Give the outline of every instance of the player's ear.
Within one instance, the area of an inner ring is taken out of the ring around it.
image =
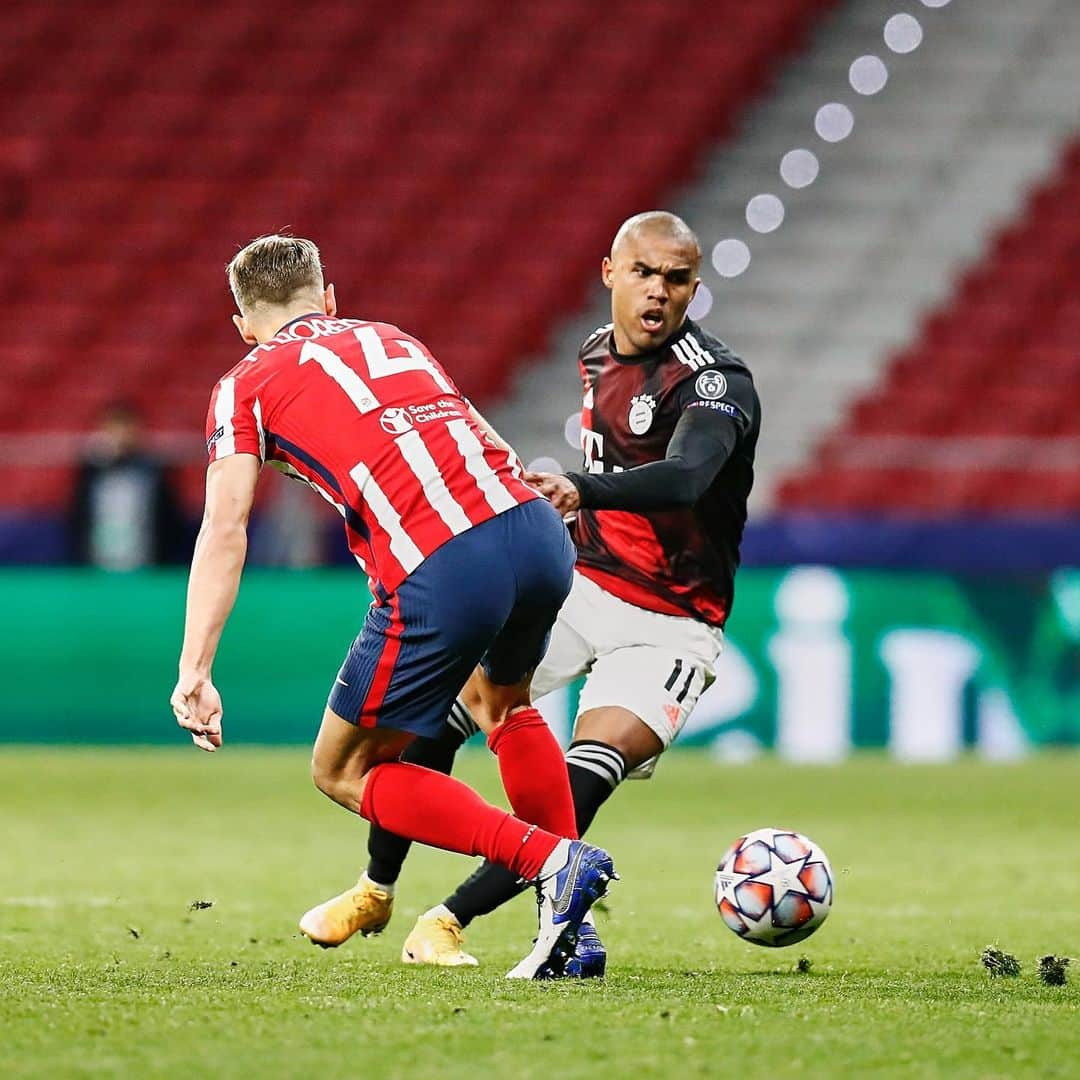
[[[238,332],[245,343],[253,346],[258,344],[258,340],[251,331],[244,316],[240,315],[234,314],[232,320]]]
[[[331,282],[326,288],[324,294],[324,306],[325,314],[330,317],[335,317],[337,314],[337,306],[334,286]]]
[[[605,256],[602,262],[602,280],[605,286],[609,289],[613,288],[614,280],[614,265],[610,257]]]

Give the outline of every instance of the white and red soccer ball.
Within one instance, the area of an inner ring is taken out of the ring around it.
[[[734,842],[720,861],[715,878],[715,899],[718,910],[726,925],[742,939],[762,946],[777,947],[791,945],[808,937],[823,923],[831,907],[833,896],[833,874],[823,850],[807,837],[789,830],[764,828],[749,833]]]

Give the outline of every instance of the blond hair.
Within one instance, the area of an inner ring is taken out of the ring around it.
[[[307,292],[321,293],[324,289],[321,259],[318,247],[311,240],[275,234],[259,237],[240,250],[228,264],[227,272],[230,289],[241,312],[249,312],[261,305],[276,306],[288,304],[297,295]]]

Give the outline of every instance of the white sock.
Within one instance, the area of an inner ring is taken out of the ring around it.
[[[449,918],[456,924],[460,925],[459,921],[452,911],[444,904],[439,904],[423,914],[420,918]]]
[[[537,880],[543,881],[557,872],[565,865],[568,859],[571,841],[563,838],[558,843],[543,865]]]
[[[378,889],[385,892],[388,896],[392,898],[395,892],[395,884],[384,884],[376,881],[369,876],[366,871],[362,875],[361,880]]]

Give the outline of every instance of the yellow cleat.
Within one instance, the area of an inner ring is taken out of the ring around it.
[[[354,887],[308,911],[300,920],[299,928],[313,943],[324,948],[337,947],[358,932],[365,936],[380,933],[390,921],[393,905],[393,895],[368,880],[365,874]]]
[[[419,917],[413,930],[405,941],[402,952],[402,962],[408,964],[423,964],[441,966],[478,966],[477,959],[463,950],[463,930],[455,917],[448,912],[442,913],[437,911],[425,913]]]

